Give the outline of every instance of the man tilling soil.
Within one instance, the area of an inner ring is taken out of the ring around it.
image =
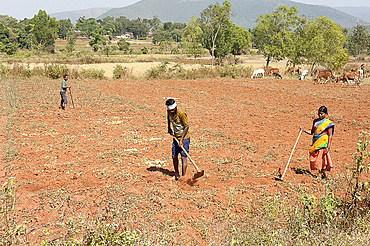
[[[70,89],[70,86],[67,85],[68,77],[69,76],[65,75],[63,77],[63,81],[61,83],[60,96],[61,94],[61,101],[60,108],[64,110],[65,110],[67,103],[67,99],[66,92],[67,94],[67,89]]]
[[[182,176],[186,176],[187,164],[187,154],[189,151],[190,140],[189,133],[189,126],[188,121],[187,114],[178,107],[174,99],[171,98],[167,100],[165,104],[167,108],[168,133],[174,137],[172,144],[172,154],[173,162],[175,173],[175,178],[177,181],[180,177],[178,165],[179,165],[178,154],[180,154],[182,162]],[[171,124],[172,126],[173,129],[171,129]]]

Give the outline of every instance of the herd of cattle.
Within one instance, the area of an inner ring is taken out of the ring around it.
[[[325,83],[329,81],[342,82],[343,84],[352,82],[357,85],[361,86],[361,79],[364,79],[367,75],[365,64],[362,64],[359,69],[353,68],[349,71],[344,71],[342,75],[335,77],[332,70],[326,68],[321,66],[319,66],[313,69],[311,75],[313,77],[315,77],[314,81],[320,83],[320,84]],[[268,76],[272,76],[278,79],[282,79],[279,69],[268,66],[262,69],[258,69],[253,71],[251,78],[263,77],[267,75]],[[300,67],[294,67],[288,67],[284,74],[285,75],[298,75],[300,80],[304,80],[309,72],[308,70],[304,70]]]

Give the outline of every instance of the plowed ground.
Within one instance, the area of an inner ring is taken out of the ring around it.
[[[347,171],[347,167],[354,167],[351,153],[355,152],[359,132],[363,130],[369,131],[370,86],[366,85],[359,87],[334,84],[316,85],[311,81],[265,79],[218,79],[213,80],[179,81],[70,81],[75,108],[71,108],[71,99],[65,111],[58,109],[60,80],[26,81],[19,83],[19,105],[3,122],[3,135],[9,144],[4,144],[2,167],[4,171],[2,180],[15,176],[19,201],[18,208],[29,215],[32,221],[28,226],[36,230],[32,240],[39,242],[47,238],[60,238],[63,232],[58,232],[57,221],[64,221],[68,218],[86,218],[100,215],[113,204],[119,203],[123,206],[126,220],[120,222],[134,229],[152,231],[166,240],[201,245],[219,242],[219,234],[230,221],[243,217],[252,204],[263,202],[273,195],[277,195],[283,199],[292,199],[300,196],[298,189],[313,194],[320,191],[323,183],[340,181]],[[283,171],[299,133],[299,125],[309,129],[320,105],[328,106],[329,118],[335,122],[335,131],[331,153],[334,167],[328,180],[318,180],[309,173],[308,151],[312,137],[302,133],[283,182],[275,181],[279,168]],[[171,138],[167,133],[166,110],[163,97],[178,98],[178,105],[188,113],[191,139],[190,154],[198,166],[206,171],[204,177],[193,180],[194,169],[189,162],[187,175],[178,181],[174,181],[171,154]],[[51,230],[53,234],[47,234],[44,229]],[[5,120],[10,122],[5,128]]]

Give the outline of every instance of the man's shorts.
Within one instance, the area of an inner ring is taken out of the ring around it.
[[[67,99],[66,92],[64,92],[60,91],[61,99],[65,105],[66,103],[67,105]]]
[[[175,139],[173,139],[172,148],[172,156],[176,156],[180,153],[181,154],[181,158],[187,158],[187,157],[186,153],[182,150],[178,144]],[[183,139],[183,147],[189,154],[190,137],[186,139]]]

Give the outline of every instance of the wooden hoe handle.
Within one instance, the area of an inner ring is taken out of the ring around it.
[[[183,146],[178,145],[181,147],[181,148],[185,153],[190,160],[190,161],[193,165],[198,173],[199,171],[200,173],[199,169],[191,157],[188,153],[183,147]],[[179,144],[179,140],[174,136],[173,137],[178,144]]]

